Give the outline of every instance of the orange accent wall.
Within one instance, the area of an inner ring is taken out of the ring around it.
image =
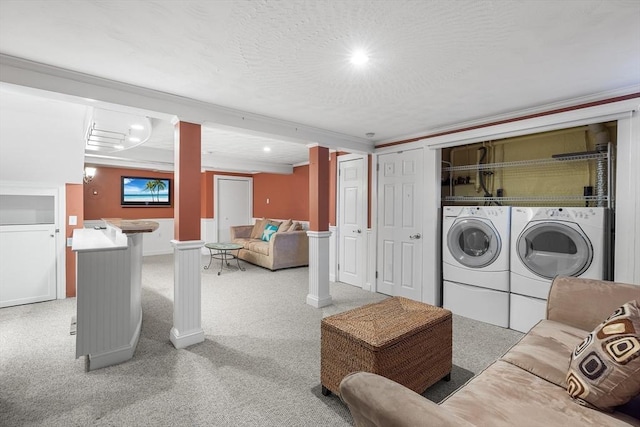
[[[201,125],[185,122],[178,122],[175,126],[175,182],[174,187],[175,191],[174,204],[174,236],[177,241],[195,241],[201,238],[200,225],[201,206]]]
[[[213,218],[213,182],[212,174],[206,171],[201,174],[201,180],[200,184],[201,194],[201,204],[200,208],[201,212],[201,218]]]
[[[309,165],[294,167],[292,175],[271,174],[271,173],[248,174],[213,171],[206,171],[200,174],[200,214],[202,218],[214,218],[213,208],[215,197],[213,184],[215,175],[253,177],[254,203],[253,217],[289,218],[301,221],[309,221]],[[84,197],[84,220],[98,220],[104,218],[138,219],[145,218],[174,218],[174,207],[120,207],[120,177],[124,175],[171,179],[174,186],[174,174],[147,170],[119,168],[93,165],[98,169],[92,182],[83,186]],[[337,156],[349,153],[331,153],[329,180],[329,219],[331,225],[336,225]],[[369,228],[371,216],[371,177],[373,172],[370,163],[369,172]],[[266,198],[270,198],[270,204],[266,203]],[[176,193],[172,187],[173,198]],[[81,213],[78,220],[83,218]]]
[[[101,166],[95,166],[97,170],[96,175],[92,182],[84,185],[84,220],[98,220],[102,218],[119,218],[130,219],[153,218],[174,218],[174,212],[173,207],[155,207],[151,208],[145,207],[120,207],[120,177],[124,175],[129,176],[138,176],[156,178],[170,178],[174,186],[174,174],[170,172],[164,173],[138,169],[130,169]],[[213,185],[214,175],[253,177],[254,175],[248,174],[212,171],[206,171],[200,174],[201,202],[201,218],[214,218],[213,204],[215,196]],[[305,186],[305,195],[308,190]],[[93,191],[98,192],[94,196]]]
[[[66,238],[72,237],[74,229],[83,227],[84,210],[83,201],[83,188],[82,184],[66,184],[65,189],[66,208],[65,227],[65,234]],[[72,251],[71,247],[66,247],[65,265],[66,285],[66,297],[76,297],[76,254]],[[68,220],[69,216],[77,216],[77,226],[70,226]]]
[[[254,196],[253,201],[254,217],[261,217],[287,219],[289,218],[300,221],[309,221],[309,166],[306,165],[293,168],[293,174],[288,175],[265,173],[261,173],[253,175],[253,188]],[[267,199],[270,199],[267,205]]]
[[[329,221],[329,150],[325,147],[315,146],[310,148],[309,153],[309,223],[310,221],[309,229],[313,231],[328,231]]]
[[[121,207],[121,176],[135,176],[157,178],[172,179],[171,185],[174,187],[173,174],[144,170],[117,168],[94,165],[96,169],[96,175],[90,183],[84,185],[84,220],[98,220],[104,218],[138,219],[145,218],[174,218],[174,207]],[[175,201],[175,193],[172,187],[172,196]]]

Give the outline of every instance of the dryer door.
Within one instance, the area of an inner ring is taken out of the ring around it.
[[[454,259],[465,267],[474,268],[480,268],[488,266],[497,258],[500,253],[501,247],[501,241],[498,233],[491,223],[476,219],[461,219],[454,222],[447,235],[447,244],[450,252]]]
[[[526,268],[538,276],[548,279],[552,279],[557,275],[578,276],[588,269],[593,259],[593,250],[590,241],[578,225],[555,222],[541,222],[525,229],[518,238],[517,245],[517,255]]]

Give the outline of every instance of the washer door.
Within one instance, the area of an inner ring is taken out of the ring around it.
[[[496,230],[491,224],[481,220],[473,219],[461,219],[454,222],[447,235],[447,242],[449,250],[454,259],[465,267],[474,268],[481,268],[490,265],[499,256],[501,249],[501,240]]]
[[[524,230],[518,238],[517,247],[517,255],[526,268],[538,276],[548,279],[552,279],[557,275],[578,276],[588,269],[593,259],[593,253],[592,246],[589,240],[579,227],[556,222],[541,222]]]

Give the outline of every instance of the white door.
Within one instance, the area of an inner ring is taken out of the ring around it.
[[[401,296],[420,301],[422,296],[422,223],[424,175],[423,168],[423,149],[416,149],[381,155],[378,158],[378,224],[377,279],[377,291],[388,295]]]
[[[0,226],[0,307],[4,307],[52,300],[56,298],[56,249],[55,224],[39,224],[37,225],[22,225]]]
[[[367,201],[366,192],[367,178],[366,157],[359,156],[340,156],[338,160],[339,164],[339,203],[338,224],[339,228],[338,267],[338,280],[361,288],[364,283],[366,263],[366,223]],[[342,161],[341,157],[348,159]]]
[[[240,177],[214,176],[214,199],[215,201],[214,214],[217,226],[217,242],[230,242],[230,227],[238,225],[248,225],[253,223],[253,215],[252,202],[253,198],[252,189],[252,178]]]

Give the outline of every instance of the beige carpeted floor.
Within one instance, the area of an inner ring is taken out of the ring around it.
[[[70,335],[70,323],[75,311],[75,298],[0,309],[0,426],[52,426],[348,426],[353,424],[348,410],[336,396],[321,396],[319,379],[320,323],[322,317],[386,298],[345,284],[331,283],[334,304],[320,310],[305,304],[308,287],[308,268],[300,268],[272,272],[248,264],[245,272],[225,270],[220,277],[213,271],[202,270],[202,324],[206,337],[205,342],[177,351],[169,341],[173,311],[173,256],[145,257],[143,269],[143,323],[140,340],[133,359],[126,363],[86,373],[83,358],[75,359],[75,336]],[[498,357],[521,337],[521,333],[454,316],[454,369],[451,382],[439,382],[423,395],[438,402]]]

